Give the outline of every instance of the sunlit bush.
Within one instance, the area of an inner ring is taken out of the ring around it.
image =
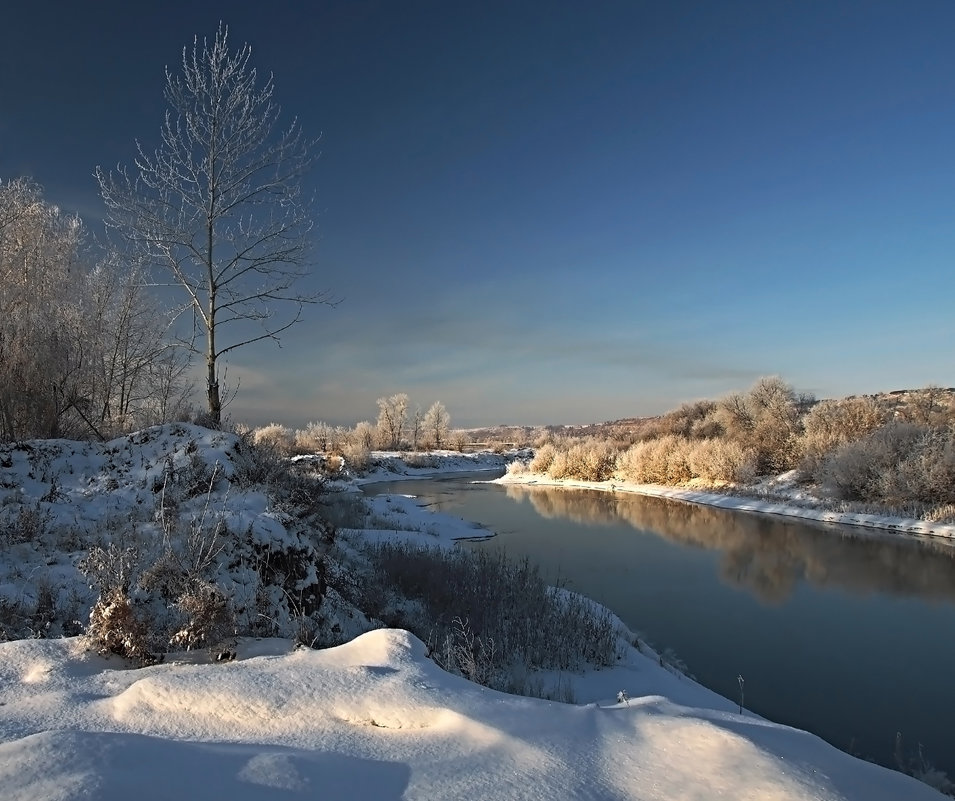
[[[598,482],[607,480],[613,476],[616,458],[616,450],[611,443],[597,439],[590,439],[572,443],[565,449],[557,449],[547,472],[550,477],[556,479],[573,479]]]
[[[745,449],[740,443],[721,439],[706,439],[693,443],[689,457],[690,470],[693,476],[707,483],[746,483],[755,479],[756,461],[754,453]]]
[[[267,425],[253,429],[252,436],[253,443],[257,446],[271,447],[284,455],[291,455],[293,451],[294,439],[293,431],[283,425],[274,422]]]
[[[530,473],[547,474],[552,464],[557,453],[555,445],[551,442],[547,442],[536,449],[534,456],[529,465]]]
[[[815,405],[806,415],[803,422],[804,431],[800,444],[800,469],[807,479],[818,479],[818,471],[828,455],[847,443],[858,441],[886,423],[889,417],[888,410],[874,399],[867,397],[854,397],[838,400],[826,400]]]

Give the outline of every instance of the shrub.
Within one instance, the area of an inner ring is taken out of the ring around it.
[[[738,443],[745,449],[754,452],[757,474],[778,472],[795,467],[798,456],[798,438],[801,432],[801,417],[803,409],[811,403],[811,399],[797,395],[792,387],[777,377],[763,377],[746,393],[729,395],[719,401],[714,412],[714,420],[729,439]]]
[[[895,464],[894,469],[887,470],[880,477],[879,488],[882,498],[889,504],[917,503],[922,504],[949,504],[955,502],[955,431],[948,429],[926,432],[914,442],[908,453]]]
[[[900,417],[909,422],[928,427],[942,427],[955,423],[955,406],[952,393],[940,387],[931,385],[918,390],[908,393],[903,405],[899,412]]]
[[[799,444],[800,458],[799,466],[804,478],[818,480],[818,472],[826,458],[837,449],[846,444],[860,440],[886,423],[888,419],[888,410],[872,398],[864,397],[853,397],[839,400],[828,400],[818,403],[808,412],[803,421],[804,432]]]
[[[242,488],[246,488],[261,484],[272,484],[289,469],[287,459],[277,449],[267,442],[255,443],[252,431],[241,436],[235,447],[233,462],[234,467],[232,481]]]
[[[547,474],[552,464],[557,453],[557,449],[552,442],[548,442],[538,447],[529,465],[530,472],[540,474]]]
[[[678,443],[678,439],[670,434],[656,439],[644,440],[635,444],[629,448],[618,457],[617,466],[618,474],[625,480],[632,481],[638,483],[661,484],[666,483],[668,474],[668,452]]]
[[[899,463],[911,456],[917,442],[927,433],[925,429],[907,422],[892,422],[876,430],[863,439],[849,443],[839,448],[826,459],[819,471],[820,480],[827,491],[839,498],[852,501],[879,501],[883,499],[887,485],[894,486],[898,483],[894,477]]]
[[[509,475],[518,475],[526,473],[529,471],[529,462],[526,462],[519,459],[516,459],[509,463],[506,468],[506,473]]]
[[[367,470],[371,462],[371,453],[370,449],[359,441],[349,439],[345,444],[342,450],[342,456],[345,467],[352,470],[357,473],[362,473]]]
[[[201,647],[215,648],[222,645],[237,634],[235,615],[230,602],[220,587],[208,581],[196,580],[177,600],[176,605],[186,618],[185,624],[169,637],[169,645],[178,650],[191,650]]]
[[[705,439],[693,444],[689,457],[690,469],[694,477],[710,483],[749,483],[755,478],[755,455],[737,442],[720,439]]]
[[[682,404],[678,409],[667,413],[658,421],[656,426],[657,436],[672,435],[687,438],[698,435],[705,420],[710,419],[716,407],[716,403],[710,400],[701,400],[695,402]]]
[[[274,422],[265,426],[254,429],[252,433],[252,440],[255,445],[260,446],[270,447],[285,456],[292,455],[294,448],[294,435],[290,429],[280,424]]]
[[[378,433],[375,427],[367,421],[362,421],[357,424],[346,436],[343,448],[349,445],[356,446],[368,451],[370,451],[376,446]]]
[[[400,619],[401,623],[431,645],[432,657],[445,668],[498,689],[512,688],[514,666],[530,669],[579,669],[587,665],[605,666],[615,663],[617,635],[610,615],[578,596],[547,585],[536,566],[527,560],[509,561],[502,551],[481,550],[472,551],[425,548],[406,543],[382,543],[367,550],[376,582],[415,602],[420,613]]]
[[[134,605],[127,592],[120,588],[113,588],[100,596],[94,604],[91,610],[87,635],[94,648],[102,655],[114,654],[145,664],[151,664],[159,660],[154,652],[152,632],[145,612]]]
[[[466,447],[471,440],[469,433],[463,430],[453,430],[448,437],[448,442],[450,449],[460,452],[463,452]]]

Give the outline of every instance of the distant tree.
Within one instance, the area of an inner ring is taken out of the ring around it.
[[[369,421],[361,421],[348,433],[347,440],[366,450],[370,451],[373,447],[376,439],[376,429]]]
[[[439,449],[446,446],[449,440],[450,432],[450,416],[441,402],[437,401],[425,413],[422,425],[425,438],[434,448]]]
[[[421,408],[416,405],[415,410],[411,418],[409,426],[409,430],[412,450],[417,451],[420,443],[423,431],[423,414]]]
[[[403,439],[406,424],[409,401],[408,395],[404,393],[398,393],[388,397],[378,398],[379,415],[377,423],[379,434],[379,440],[382,446],[394,450],[400,448]]]
[[[907,394],[906,402],[901,411],[900,416],[905,419],[920,425],[932,427],[944,426],[952,422],[953,412],[952,397],[946,390],[936,385],[930,385]]]
[[[307,140],[294,119],[285,131],[277,129],[280,108],[274,104],[272,76],[260,84],[256,70],[249,65],[251,49],[247,43],[231,53],[227,41],[228,29],[221,24],[213,41],[195,39],[192,48],[183,48],[181,77],[166,70],[165,98],[168,106],[159,148],[150,154],[139,144],[133,179],[123,167],[112,173],[97,167],[96,174],[107,209],[106,227],[119,234],[136,256],[164,277],[156,281],[179,288],[185,297],[176,314],[192,313],[191,333],[181,340],[191,353],[205,356],[208,413],[213,424],[221,422],[222,400],[218,362],[228,352],[264,339],[278,340],[280,334],[299,321],[304,303],[329,302],[327,295],[297,293],[294,285],[306,272],[312,216],[301,192],[301,180],[315,158],[314,142]],[[276,306],[286,311],[276,318]]]
[[[314,445],[318,451],[325,452],[329,450],[329,444],[332,437],[332,427],[323,421],[309,423],[306,430],[307,434],[313,439]]]

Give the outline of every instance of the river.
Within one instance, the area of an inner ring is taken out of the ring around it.
[[[624,493],[473,483],[473,476],[374,484],[365,491],[413,494],[434,508],[484,525],[499,536],[464,547],[505,549],[512,557],[530,557],[550,579],[604,603],[660,651],[672,652],[698,681],[734,701],[739,697],[739,675],[744,678],[745,706],[760,715],[816,733],[843,750],[896,768],[899,743],[905,759],[914,759],[920,746],[929,761],[955,778],[951,717],[955,710],[955,547],[845,527],[827,526]]]

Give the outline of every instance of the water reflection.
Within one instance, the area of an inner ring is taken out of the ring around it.
[[[817,587],[845,590],[856,594],[883,593],[934,600],[955,601],[955,549],[950,544],[898,539],[846,527],[825,527],[650,497],[534,486],[505,485],[507,496],[518,502],[529,502],[538,514],[549,519],[564,518],[584,525],[616,525],[624,523],[640,531],[652,533],[682,545],[721,551],[720,575],[723,582],[749,590],[764,602],[778,603],[788,599],[800,582],[808,582]]]

